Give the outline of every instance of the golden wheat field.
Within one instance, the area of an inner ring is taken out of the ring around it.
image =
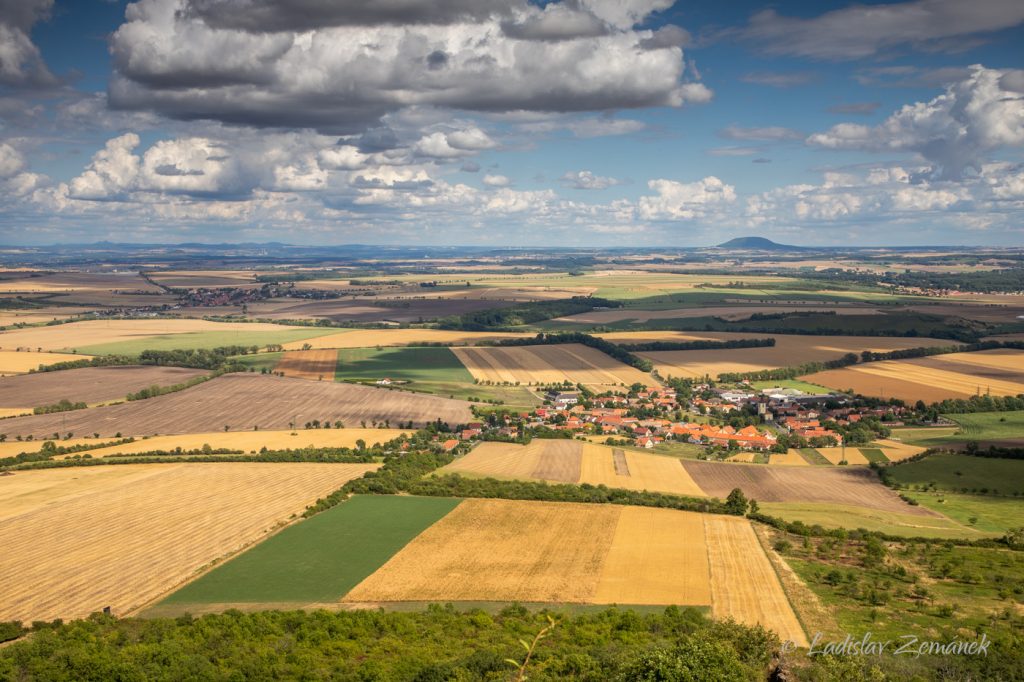
[[[515,347],[500,347],[456,348],[451,349],[477,380],[501,383],[543,384],[560,383],[566,381],[599,387],[638,383],[649,385],[656,383],[649,375],[618,361],[599,351],[580,344],[564,344]]]
[[[645,490],[689,496],[705,497],[706,493],[699,487],[678,459],[674,457],[654,455],[589,443],[585,443],[583,449],[582,471],[579,482],[631,490]],[[615,461],[617,455],[626,465],[620,465],[617,472]]]
[[[321,349],[319,350],[309,350],[285,351],[273,370],[289,377],[313,380],[321,380],[334,381],[338,355],[337,351],[332,349]]]
[[[423,532],[346,595],[344,599],[350,602],[453,601],[585,602],[595,593],[604,559],[610,548],[619,514],[618,507],[560,503],[466,499],[442,519]]]
[[[32,370],[36,370],[41,367],[63,362],[88,359],[92,356],[85,355],[30,351],[0,350],[0,376],[4,376],[27,373]],[[14,332],[5,332],[0,338],[0,344],[5,343],[5,335]]]
[[[214,331],[246,333],[251,332],[278,332],[291,329],[309,329],[265,323],[248,323],[244,325],[195,319],[113,319],[109,320],[89,320],[51,326],[26,328],[6,331],[0,334],[0,349],[11,350],[22,348],[48,350],[58,350],[118,342],[145,339],[164,335]]]
[[[889,439],[882,439],[875,442],[873,446],[878,447],[890,461],[901,461],[916,456],[925,450],[925,448]]]
[[[623,507],[620,513],[610,548],[604,562],[592,602],[609,604],[615,603],[645,605],[668,604],[710,604],[712,600],[704,524],[701,515],[657,508]]]
[[[641,356],[651,360],[662,377],[697,378],[707,375],[714,377],[724,373],[757,371],[839,358],[848,353],[859,353],[865,350],[880,352],[906,348],[937,345],[950,345],[949,341],[917,338],[911,339],[904,338],[780,335],[727,333],[729,338],[774,338],[777,345],[770,347],[706,350],[639,352]],[[707,333],[704,337],[727,341],[726,334]],[[614,335],[614,341],[621,343],[630,343],[627,335]]]
[[[796,450],[791,449],[784,453],[772,453],[769,457],[769,465],[775,465],[798,466],[811,466]]]
[[[345,428],[341,429],[305,429],[293,430],[230,432],[215,432],[160,436],[138,439],[133,442],[74,453],[79,454],[87,453],[95,458],[155,451],[171,451],[177,448],[187,451],[201,449],[207,444],[214,449],[240,450],[246,453],[255,453],[264,447],[271,450],[300,449],[310,447],[355,447],[358,440],[363,440],[367,446],[388,442],[409,431],[397,429],[363,428]],[[74,439],[78,441],[88,443],[86,439]]]
[[[248,546],[312,502],[379,465],[373,464],[248,463],[129,465],[27,471],[0,478],[0,556],[0,620],[47,620],[55,618],[80,618],[109,605],[117,616],[129,613],[179,585],[209,563]]]
[[[344,348],[361,348],[383,346],[401,346],[430,344],[473,345],[477,343],[493,341],[505,338],[518,338],[532,336],[528,334],[454,331],[430,329],[354,329],[300,341],[287,343],[283,346],[285,350],[300,350],[307,344],[313,349]]]
[[[894,360],[859,364],[841,369],[824,371],[806,376],[804,380],[841,390],[852,388],[856,393],[887,398],[898,398],[911,403],[921,400],[931,402],[951,398],[965,398],[972,395],[989,394],[999,396],[1024,394],[1024,351],[1001,350],[971,353],[958,353],[908,360]]]
[[[706,496],[677,458],[643,453],[574,440],[554,440],[534,439],[528,446],[490,441],[479,444],[470,452],[442,468],[441,473],[458,473],[464,475],[526,480],[544,480],[571,483],[584,483],[631,490],[645,490],[701,497]]]
[[[712,615],[717,618],[732,618],[747,625],[760,624],[778,633],[781,638],[791,640],[799,646],[808,646],[808,641],[776,574],[774,569],[759,542],[749,521],[739,518],[716,515],[704,515],[704,521],[711,578],[711,598]]]
[[[710,605],[715,616],[750,624],[761,623],[783,636],[804,643],[804,635],[778,579],[747,520],[665,509],[527,501],[467,499],[442,519],[427,529],[346,595],[342,601],[361,605],[394,602],[458,601]]]

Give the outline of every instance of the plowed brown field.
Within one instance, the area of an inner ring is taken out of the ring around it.
[[[222,464],[125,465],[19,472],[0,481],[0,620],[49,620],[55,618],[80,618],[110,605],[117,616],[127,614],[185,581],[205,565],[249,545],[313,501],[378,464],[318,464],[296,463],[254,464]]]
[[[323,350],[308,350],[288,351],[282,354],[281,358],[274,368],[276,372],[282,373],[286,376],[301,379],[334,381],[338,354],[336,350],[325,349]]]
[[[393,426],[410,421],[418,425],[439,419],[454,426],[473,420],[468,403],[434,396],[330,382],[312,382],[269,375],[247,374],[228,374],[179,392],[129,403],[47,415],[38,415],[0,420],[0,434],[50,436],[55,432],[82,434],[100,433],[104,438],[119,433],[132,436],[221,431],[252,431],[256,429],[279,430],[300,427],[310,420],[341,421],[347,426],[388,422]]]
[[[123,399],[129,394],[154,385],[165,386],[181,383],[209,373],[205,370],[174,367],[140,366],[114,366],[110,367],[94,367],[48,372],[42,372],[0,379],[0,407],[11,407],[27,405],[33,407],[53,404],[65,399],[75,402],[95,403]]]
[[[454,352],[476,379],[483,381],[502,382],[519,382],[525,384],[549,384],[567,381],[595,386],[630,385],[634,383],[652,385],[656,383],[651,376],[616,360],[592,348],[579,344],[464,348],[452,348]]]
[[[683,465],[700,487],[709,495],[724,499],[734,488],[740,488],[747,496],[761,502],[821,502],[848,505],[934,517],[933,512],[919,506],[911,506],[902,501],[895,492],[881,484],[874,473],[864,468],[830,467],[789,467],[691,461],[684,461]]]

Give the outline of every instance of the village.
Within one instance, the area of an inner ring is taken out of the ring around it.
[[[901,425],[909,409],[900,405],[867,405],[844,394],[810,394],[791,388],[753,389],[747,381],[726,389],[702,383],[690,386],[686,397],[674,388],[633,385],[626,393],[608,392],[595,395],[582,386],[565,385],[548,388],[543,393],[544,405],[529,412],[489,414],[489,418],[468,424],[442,446],[452,451],[459,443],[474,440],[517,440],[527,433],[576,437],[603,437],[606,443],[650,449],[674,442],[702,446],[708,458],[723,459],[739,451],[784,453],[791,448],[857,445],[888,435],[889,427]]]

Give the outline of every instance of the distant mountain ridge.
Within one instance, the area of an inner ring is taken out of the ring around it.
[[[760,237],[739,237],[720,244],[719,243],[718,248],[748,249],[767,250],[801,250],[801,247],[777,243],[766,238]]]

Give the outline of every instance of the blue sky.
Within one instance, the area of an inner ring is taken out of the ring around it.
[[[1020,244],[1024,203],[1024,4],[1004,0],[916,0],[900,3],[673,3],[669,0],[576,0],[527,5],[525,0],[418,0],[345,3],[286,0],[146,0],[136,3],[95,0],[0,0],[0,244],[93,241],[284,241],[296,243],[464,243],[504,245],[706,245],[746,233],[806,244]]]

